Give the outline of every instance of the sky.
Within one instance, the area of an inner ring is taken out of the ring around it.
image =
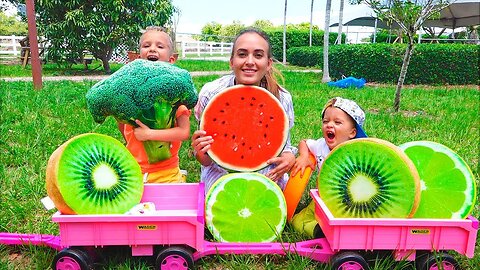
[[[283,0],[244,0],[236,1],[214,0],[172,0],[173,5],[180,9],[181,14],[178,19],[177,33],[200,34],[203,26],[210,22],[216,22],[223,25],[230,24],[236,19],[247,26],[251,25],[256,20],[268,20],[276,26],[283,26],[285,1]],[[296,24],[304,22],[310,23],[310,18],[311,0],[291,0],[287,2],[287,23]],[[367,7],[363,5],[357,6],[349,5],[345,0],[344,9],[344,17],[343,22],[362,16],[369,16],[374,13]],[[312,23],[322,29],[324,25],[326,0],[316,0],[314,2]],[[332,0],[332,11],[330,21],[333,23],[338,22],[339,4],[339,0]]]

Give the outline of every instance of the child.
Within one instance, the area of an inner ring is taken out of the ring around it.
[[[191,113],[185,106],[181,105],[177,110],[176,115],[175,127],[168,129],[151,129],[140,121],[136,120],[138,127],[134,127],[127,124],[118,124],[119,129],[126,141],[126,146],[138,161],[144,174],[144,182],[153,183],[185,182],[185,177],[180,173],[178,152],[181,145],[181,141],[188,139],[190,134],[190,122],[189,118]],[[164,28],[156,26],[151,26],[146,28],[144,33],[140,36],[140,58],[152,61],[161,61],[168,62],[173,64],[176,60],[174,53],[173,44],[170,36],[166,33]],[[170,147],[171,157],[165,160],[151,164],[149,162],[143,146],[143,141],[153,140],[170,142]]]
[[[322,112],[322,128],[323,138],[316,140],[309,139],[303,140],[299,143],[299,154],[291,171],[291,175],[295,175],[298,171],[302,176],[306,167],[313,167],[308,158],[310,152],[315,156],[319,171],[325,159],[332,149],[341,143],[351,139],[368,137],[362,127],[365,120],[365,113],[354,101],[338,97],[328,101]],[[314,212],[314,205],[313,200],[309,205],[293,217],[292,223],[295,230],[305,233],[311,237],[316,237],[320,229],[315,219]]]

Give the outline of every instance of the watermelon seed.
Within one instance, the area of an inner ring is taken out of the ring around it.
[[[216,121],[218,119],[214,118],[213,117],[213,121]]]
[[[250,103],[250,106],[254,106],[254,104],[252,103]]]
[[[245,142],[242,142],[242,146],[245,146]]]
[[[268,137],[267,136],[266,132],[264,135],[264,138]]]
[[[242,154],[241,159],[244,159],[244,156]]]
[[[241,97],[241,100],[245,100],[245,98],[243,97]]]
[[[254,97],[252,97],[252,100],[256,100],[256,98]]]
[[[263,103],[258,106],[262,108],[264,105]]]
[[[225,124],[226,122],[227,121],[222,121],[222,124]]]
[[[225,137],[229,136],[225,133],[224,136]]]
[[[232,139],[235,139],[236,137],[236,135],[232,135]]]
[[[222,110],[219,111],[222,113],[226,112],[222,109]]]
[[[265,128],[268,128],[270,126],[267,124],[266,123]]]
[[[227,106],[231,105],[227,102],[224,104]]]
[[[267,146],[271,144],[271,142],[269,140],[267,143]]]

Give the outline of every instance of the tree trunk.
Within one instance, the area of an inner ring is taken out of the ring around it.
[[[286,62],[286,23],[287,5],[287,0],[285,0],[284,14],[284,18],[283,35],[283,60],[282,62],[285,66]]]
[[[107,56],[102,57],[101,59],[105,73],[109,74],[111,73],[111,69],[109,63],[109,59],[108,61]]]
[[[342,44],[342,32],[343,16],[344,4],[344,0],[341,0],[340,2],[339,19],[338,34],[337,39],[335,43],[338,44]]]
[[[405,52],[405,53],[399,78],[398,80],[395,94],[394,107],[395,112],[398,112],[400,107],[400,100],[401,92],[407,72],[412,53],[413,53],[414,47],[413,38],[411,41],[410,39]]]
[[[323,55],[323,73],[322,82],[327,82],[331,81],[331,79],[329,75],[328,54],[329,42],[329,28],[330,20],[331,4],[331,0],[327,0],[326,5],[325,23],[324,30],[324,34]]]
[[[310,21],[309,38],[309,46],[312,46],[312,26],[313,12],[314,0],[311,0],[311,8]]]

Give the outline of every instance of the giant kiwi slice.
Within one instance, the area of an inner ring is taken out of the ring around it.
[[[46,175],[46,184],[47,192],[59,211],[64,214],[123,214],[140,202],[143,191],[143,184],[140,166],[125,146],[115,139],[106,135],[91,133],[76,136],[67,141],[55,150],[48,161]]]
[[[405,155],[401,149],[389,142],[373,138],[361,138],[347,141],[337,146],[326,158],[319,174],[318,187],[320,196],[335,217],[386,218],[401,218],[412,217],[418,206],[420,199],[420,184],[418,172],[410,159]]]

